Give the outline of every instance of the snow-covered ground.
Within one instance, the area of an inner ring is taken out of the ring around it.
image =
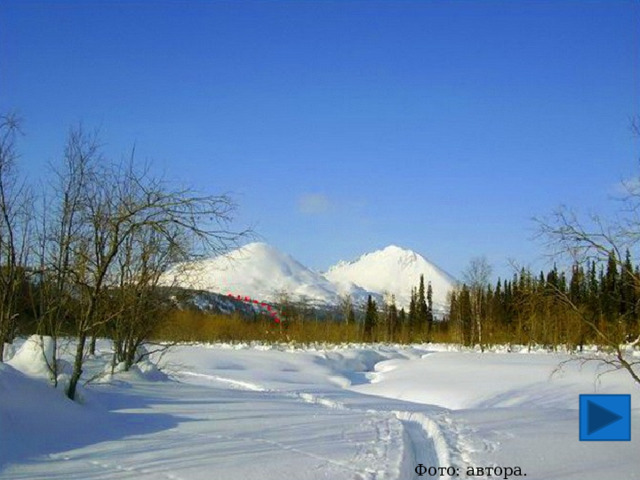
[[[638,388],[621,371],[596,378],[596,365],[569,364],[555,371],[566,355],[539,353],[482,353],[451,351],[438,346],[360,346],[299,349],[275,346],[179,346],[163,358],[165,376],[147,363],[131,372],[99,379],[81,390],[82,403],[74,403],[46,384],[46,373],[28,342],[5,364],[0,364],[0,479],[263,479],[388,479],[449,478],[445,475],[416,476],[416,465],[459,467],[460,478],[467,478],[467,467],[519,467],[527,479],[640,479],[639,463],[640,411]],[[578,442],[578,397],[579,393],[632,393],[632,442]],[[103,370],[110,353],[105,342],[98,355],[87,362],[87,378]],[[483,474],[471,478],[505,478]]]

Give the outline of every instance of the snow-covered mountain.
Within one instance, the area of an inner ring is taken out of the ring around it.
[[[433,291],[434,307],[443,310],[447,304],[447,295],[456,283],[455,279],[450,275],[422,256],[410,250],[391,245],[381,250],[365,254],[355,261],[349,262],[340,262],[325,273],[325,277],[333,283],[352,282],[367,290],[377,292],[383,295],[395,295],[397,307],[408,307],[410,300],[411,289],[419,284],[420,275],[424,275],[425,287],[430,281]]]
[[[426,282],[431,282],[434,293],[434,304],[441,309],[446,305],[446,296],[453,286],[453,278],[415,252],[394,246],[390,246],[382,250],[367,254],[352,262],[341,262],[331,268],[324,275],[308,268],[292,257],[265,243],[251,243],[228,254],[176,267],[165,276],[164,283],[187,288],[227,294],[246,296],[259,300],[277,302],[285,294],[293,301],[303,300],[320,305],[338,305],[341,296],[348,294],[356,304],[362,304],[370,293],[380,302],[386,294],[395,294],[397,306],[408,308],[411,288],[418,285],[420,274],[424,274]]]
[[[193,289],[204,290],[225,294],[230,293],[249,297],[263,301],[279,301],[284,293],[294,301],[304,300],[317,304],[334,305],[339,303],[339,295],[346,292],[353,297],[355,301],[362,301],[370,293],[349,282],[343,282],[339,286],[326,279],[323,275],[308,268],[290,256],[267,244],[258,242],[248,244],[225,255],[180,266],[172,270],[165,278],[165,283]]]

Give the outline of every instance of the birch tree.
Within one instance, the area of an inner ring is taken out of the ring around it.
[[[69,136],[65,157],[65,169],[61,174],[57,194],[60,205],[57,211],[59,228],[51,246],[57,280],[63,289],[71,290],[73,299],[73,331],[76,346],[72,372],[66,394],[73,400],[83,371],[87,340],[112,325],[116,346],[125,362],[133,362],[137,348],[149,331],[141,327],[148,316],[143,309],[150,307],[151,294],[161,276],[173,262],[194,260],[198,256],[224,252],[245,233],[231,231],[228,226],[235,206],[227,195],[199,195],[191,189],[177,189],[151,174],[148,168],[138,169],[133,160],[114,164],[102,157],[96,138],[76,128]],[[114,291],[120,296],[120,301],[114,301]]]
[[[19,180],[16,173],[16,165],[17,155],[15,147],[15,142],[19,129],[19,122],[13,114],[0,116],[0,363],[4,358],[4,343],[11,343],[15,332],[16,320],[18,315],[17,304],[22,287],[26,280],[25,272],[26,257],[28,253],[29,217],[27,206],[27,190]]]
[[[471,303],[472,327],[472,338],[476,340],[480,346],[484,351],[483,326],[485,314],[483,310],[483,297],[491,280],[492,269],[485,256],[473,258],[464,273],[464,282],[469,288]]]

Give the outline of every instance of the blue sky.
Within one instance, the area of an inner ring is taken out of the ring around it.
[[[531,217],[545,215],[562,203],[586,211],[611,212],[616,183],[637,173],[639,148],[629,129],[629,118],[639,113],[640,9],[632,1],[436,2],[389,1],[317,2],[210,2],[200,1],[128,2],[36,2],[11,0],[0,3],[0,111],[16,110],[23,119],[21,171],[37,179],[60,156],[69,126],[79,123],[99,129],[106,153],[118,159],[136,145],[137,156],[171,179],[209,193],[231,192],[238,203],[237,228],[253,225],[263,239],[317,270],[392,243],[414,249],[457,276],[473,256],[486,255],[499,275],[510,275],[509,258],[523,265],[544,266],[544,248],[532,239],[536,229]]]

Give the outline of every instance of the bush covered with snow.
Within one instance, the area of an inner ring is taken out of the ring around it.
[[[69,362],[65,360],[57,358],[55,352],[56,344],[52,338],[47,336],[32,335],[22,344],[7,363],[16,369],[30,376],[46,378],[51,378],[54,359],[57,359],[57,370],[59,378],[69,374],[71,366]]]

